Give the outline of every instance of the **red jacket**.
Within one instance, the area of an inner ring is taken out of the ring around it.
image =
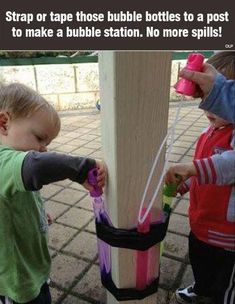
[[[226,176],[229,178],[231,174],[234,176],[235,168],[235,152],[233,149],[235,134],[233,125],[229,125],[216,130],[210,127],[201,135],[197,143],[194,159],[194,163],[198,173],[197,177],[191,178],[190,193],[190,199],[189,216],[191,229],[197,238],[211,245],[230,250],[235,250],[235,195],[234,178],[230,180],[226,180]],[[226,165],[226,156],[229,160]],[[221,163],[221,157],[224,157]]]

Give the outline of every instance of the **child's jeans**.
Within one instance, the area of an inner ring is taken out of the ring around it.
[[[51,304],[51,296],[48,283],[44,283],[42,287],[41,288],[39,295],[38,294],[37,298],[36,298],[29,302],[23,304]],[[3,296],[0,296],[0,304],[17,304],[19,303],[15,302],[8,298]]]
[[[212,303],[219,304],[234,304],[235,302],[234,298],[235,286],[235,252],[227,251],[222,248],[212,246],[201,241],[197,239],[191,231],[189,238],[189,256],[195,280],[194,291],[197,294],[203,296],[210,297],[215,301]]]

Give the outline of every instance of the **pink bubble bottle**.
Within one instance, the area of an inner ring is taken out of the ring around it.
[[[137,251],[136,262],[136,289],[141,290],[146,289],[147,285],[151,283],[152,278],[149,278],[148,270],[149,268],[149,250],[144,250],[146,251]],[[137,227],[137,231],[143,233],[148,233],[150,229],[151,219],[151,214],[149,213],[145,220],[142,224],[139,223]],[[142,216],[146,211],[146,207],[141,210]]]
[[[187,96],[194,96],[196,91],[196,84],[192,81],[182,78],[177,82],[177,83],[175,86],[176,92]],[[189,70],[196,71],[200,72],[202,69],[204,58],[204,57],[202,54],[198,53],[191,53],[193,54],[189,54],[185,68]]]

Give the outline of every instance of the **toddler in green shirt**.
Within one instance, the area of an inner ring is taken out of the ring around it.
[[[3,304],[12,303],[51,304],[51,298],[47,280],[50,274],[51,261],[47,241],[48,222],[43,203],[38,190],[47,184],[68,178],[81,184],[88,190],[92,190],[92,186],[88,184],[87,179],[88,170],[98,167],[98,185],[103,188],[105,182],[106,170],[104,164],[93,159],[79,157],[51,152],[47,152],[47,147],[58,134],[60,129],[60,120],[56,111],[43,97],[33,90],[19,83],[0,86],[0,224],[0,300]]]

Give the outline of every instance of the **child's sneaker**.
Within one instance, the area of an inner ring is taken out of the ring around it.
[[[213,298],[197,295],[194,291],[194,284],[191,285],[185,288],[180,288],[176,290],[175,295],[175,299],[178,303],[182,304],[187,303],[195,304],[193,303],[200,304],[212,304],[214,303],[212,299]]]
[[[175,295],[178,304],[179,303],[183,304],[186,303],[196,303],[196,300],[197,296],[195,292],[194,291],[194,284],[184,288],[180,288],[176,290]]]

